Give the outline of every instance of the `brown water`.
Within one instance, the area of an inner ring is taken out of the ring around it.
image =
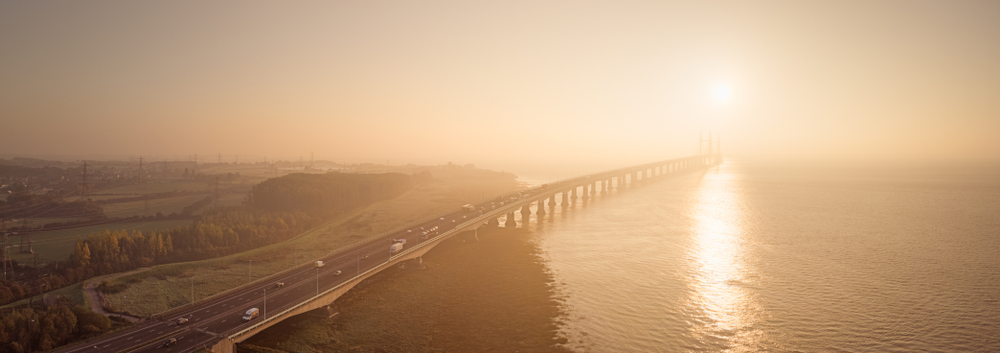
[[[729,162],[710,171],[663,180],[593,198],[546,215],[540,223],[534,214],[528,227],[536,237],[555,276],[568,314],[560,328],[574,351],[585,352],[776,351],[927,352],[1000,352],[1000,173],[997,168],[960,166],[914,167],[858,167],[778,166]]]

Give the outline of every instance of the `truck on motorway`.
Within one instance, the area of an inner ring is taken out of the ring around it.
[[[255,318],[259,315],[259,310],[256,308],[252,308],[247,311],[243,317],[243,321],[249,321]]]
[[[326,264],[322,261],[316,261],[314,264],[315,267],[318,268],[322,267]]]
[[[400,251],[402,251],[404,245],[401,243],[394,243],[390,248],[390,253],[396,253]]]
[[[475,210],[475,206],[471,204],[467,204],[463,206],[462,205],[463,210],[468,211],[473,211]]]

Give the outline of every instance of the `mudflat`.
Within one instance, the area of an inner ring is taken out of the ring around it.
[[[460,235],[438,246],[424,256],[423,269],[411,265],[403,270],[397,266],[367,280],[336,301],[340,314],[331,318],[307,314],[288,319],[238,345],[241,352],[507,352],[570,352],[561,345],[566,340],[558,336],[557,325],[562,315],[558,299],[551,286],[553,279],[539,257],[539,250],[525,231],[501,229],[479,231],[478,242],[469,234]]]

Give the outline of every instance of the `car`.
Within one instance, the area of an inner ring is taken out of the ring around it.
[[[249,321],[255,318],[259,315],[259,309],[255,308],[252,308],[247,311],[243,317],[243,321]]]
[[[367,256],[366,254],[365,256],[361,258],[361,260],[365,260],[369,258],[368,254]]]
[[[335,277],[337,275],[340,275],[342,272],[342,270],[336,270],[334,273]]]
[[[177,344],[177,339],[175,338],[170,338],[166,340],[165,340],[161,346],[164,347],[170,347]]]
[[[276,282],[275,284],[275,288],[280,288],[284,286],[285,284],[282,282]]]
[[[182,317],[183,318],[178,318],[176,321],[177,325],[181,325],[186,324],[189,320],[188,318],[184,318]]]

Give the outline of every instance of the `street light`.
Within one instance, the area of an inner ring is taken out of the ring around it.
[[[267,288],[263,289],[264,296],[263,311],[263,319],[266,319],[266,301],[267,303],[266,296],[266,289]]]
[[[248,275],[248,283],[251,282],[252,282],[252,260],[253,259],[249,260]]]
[[[318,273],[319,269],[317,266],[316,271],[316,293],[317,297],[319,293],[319,282]]]

